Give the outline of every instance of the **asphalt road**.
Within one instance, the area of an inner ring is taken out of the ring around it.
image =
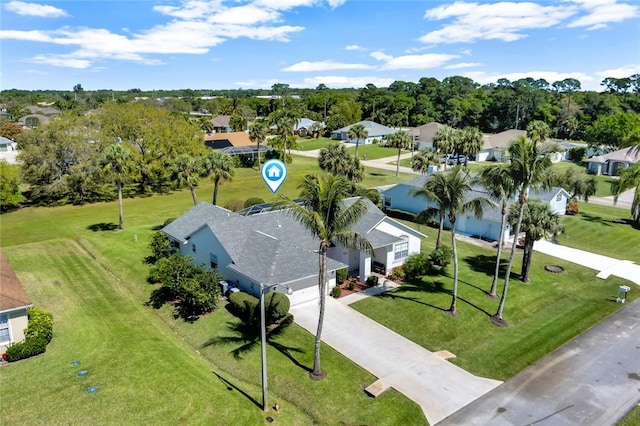
[[[439,423],[438,426],[453,425],[532,425],[541,426],[582,425],[614,425],[640,402],[640,298],[565,345],[536,364]]]

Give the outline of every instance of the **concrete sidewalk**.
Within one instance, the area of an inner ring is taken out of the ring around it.
[[[447,353],[433,353],[416,344],[332,298],[327,298],[322,341],[330,346],[378,378],[378,382],[382,388],[392,387],[420,405],[429,423],[433,425],[498,386],[502,382],[475,376],[445,360]],[[315,335],[319,312],[317,300],[292,307],[291,311],[295,318],[295,322]]]
[[[628,260],[621,260],[568,247],[555,244],[545,240],[540,240],[534,243],[534,250],[555,257],[592,269],[599,271],[596,276],[605,280],[608,276],[612,275],[626,279],[636,284],[640,285],[640,266]]]

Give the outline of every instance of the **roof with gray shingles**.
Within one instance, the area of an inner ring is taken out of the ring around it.
[[[397,130],[393,129],[377,123],[371,121],[365,120],[339,129],[332,132],[333,133],[340,133],[347,132],[356,124],[360,124],[366,129],[369,138],[388,135],[393,134],[397,132]]]
[[[162,229],[168,235],[182,243],[186,242],[189,236],[206,223],[212,220],[220,220],[235,214],[225,209],[203,202],[197,205],[169,224]]]
[[[640,161],[640,149],[636,149],[635,147],[628,147],[623,149],[615,151],[602,155],[589,158],[587,162],[594,163],[605,163],[608,161],[613,161],[624,162],[634,164]]]

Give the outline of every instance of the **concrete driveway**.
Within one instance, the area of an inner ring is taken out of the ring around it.
[[[574,425],[614,425],[640,401],[640,298],[598,324],[493,391],[441,422],[437,426],[464,425],[526,425],[547,426]]]
[[[325,318],[323,328],[322,341],[377,377],[382,387],[392,387],[420,405],[429,423],[433,425],[498,386],[502,382],[475,376],[445,360],[442,355],[436,354],[427,350],[332,298],[327,298]],[[290,309],[297,323],[314,335],[316,331],[319,309],[317,301],[294,306]]]

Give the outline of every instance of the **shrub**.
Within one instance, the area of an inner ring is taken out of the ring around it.
[[[259,315],[256,319],[256,314],[258,310],[259,299],[245,292],[241,292],[230,293],[229,300],[233,314],[246,323],[251,323],[259,321]]]
[[[52,314],[37,308],[31,308],[27,310],[29,319],[27,328],[25,331],[25,341],[9,346],[6,351],[7,361],[12,362],[31,357],[45,352],[47,344],[50,342],[53,336],[53,318]]]
[[[574,215],[578,213],[579,213],[579,206],[577,201],[571,201],[567,204],[566,209],[566,214],[569,215]]]
[[[582,147],[571,147],[569,151],[568,159],[571,161],[576,162],[581,162],[584,157],[586,154],[586,148]]]
[[[403,281],[405,278],[405,274],[403,269],[404,268],[400,266],[398,267],[394,267],[389,275],[389,278],[394,281]]]
[[[432,261],[429,255],[425,253],[419,253],[409,256],[405,261],[403,267],[406,279],[412,279],[420,277],[428,274],[430,270],[432,265]]]
[[[379,285],[378,284],[378,276],[372,275],[370,275],[366,280],[366,284],[371,287]]]
[[[150,241],[149,247],[151,254],[144,258],[143,262],[147,264],[154,264],[161,259],[168,257],[174,254],[174,251],[169,240],[167,235],[161,231],[156,231],[152,236],[151,243]]]
[[[261,204],[265,203],[265,202],[262,198],[256,197],[251,197],[244,201],[244,208],[246,208],[250,207],[254,205]]]
[[[336,270],[336,282],[337,284],[341,284],[346,280],[348,273],[348,272],[347,268],[341,268],[343,269]]]
[[[242,200],[238,199],[232,199],[223,205],[224,208],[233,212],[241,211],[244,207],[244,203]]]
[[[352,279],[350,278],[347,283],[346,288],[349,290],[354,290],[356,286],[356,282],[355,279]]]
[[[266,320],[268,324],[274,324],[281,323],[288,315],[290,307],[290,300],[284,293],[278,292],[270,292],[265,295],[265,310]]]
[[[340,287],[336,286],[332,288],[330,295],[335,298],[337,298],[341,297],[342,291]]]
[[[453,258],[453,252],[451,248],[443,245],[433,251],[429,256],[430,259],[434,266],[438,266],[444,268],[450,264]]]
[[[260,322],[260,313],[259,298],[242,291],[240,292],[231,293],[229,297],[230,309],[234,315],[241,319],[245,323],[258,325]],[[265,320],[267,324],[285,324],[289,318],[290,300],[284,293],[279,292],[270,292],[265,295]]]

